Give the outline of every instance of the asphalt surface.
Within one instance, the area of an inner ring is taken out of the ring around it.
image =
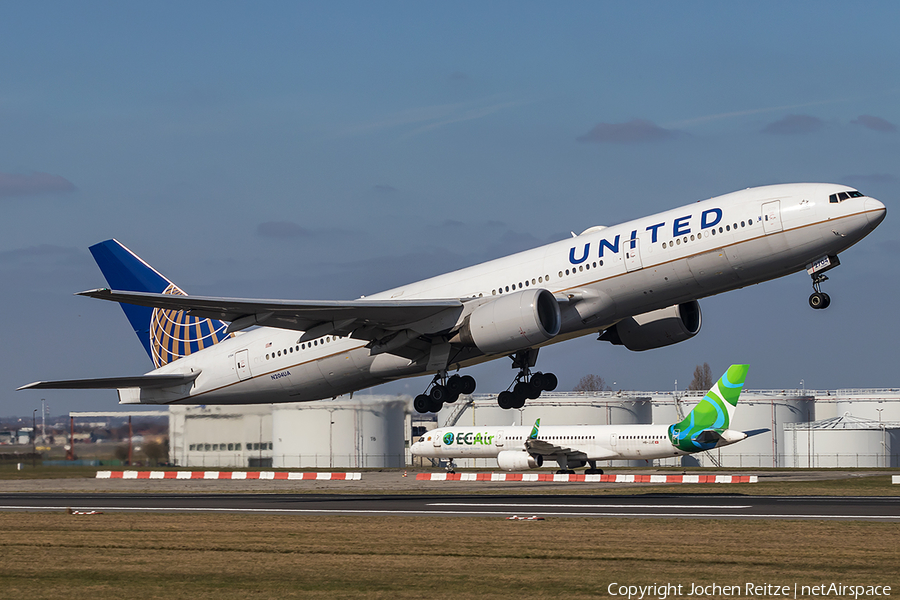
[[[755,519],[788,519],[869,520],[900,523],[900,497],[808,497],[716,495],[639,495],[617,496],[569,495],[456,495],[418,494],[412,495],[274,494],[166,494],[20,493],[0,495],[0,511],[59,511],[67,509],[108,512],[195,512],[297,515],[383,515],[433,517],[469,516],[600,517]]]
[[[900,521],[900,496],[770,496],[742,495],[742,490],[756,484],[721,484],[721,494],[697,494],[691,484],[683,484],[684,493],[639,493],[639,489],[651,484],[523,482],[459,482],[415,480],[415,472],[388,470],[364,472],[360,481],[288,480],[101,480],[89,478],[0,480],[0,511],[34,511],[93,510],[105,512],[203,512],[299,515],[394,515],[436,517],[468,516],[613,517],[748,519],[811,519]],[[869,477],[879,472],[799,471],[759,473],[761,481],[800,481]],[[632,487],[630,495],[608,495],[608,491]]]

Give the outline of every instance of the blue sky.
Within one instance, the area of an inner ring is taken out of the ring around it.
[[[805,304],[812,287],[804,273],[702,301],[704,328],[692,341],[640,354],[586,338],[542,350],[539,367],[559,374],[563,390],[594,372],[627,389],[666,389],[687,383],[696,364],[708,361],[717,373],[733,362],[750,363],[750,388],[831,388],[900,386],[896,371],[899,222],[892,212],[900,190],[900,5],[890,2],[713,3],[363,2],[180,3],[36,2],[3,5],[0,13],[0,246],[2,343],[0,367],[0,413],[27,414],[45,396],[53,411],[114,409],[115,392],[13,392],[16,386],[40,379],[138,374],[152,367],[118,307],[71,294],[105,284],[86,247],[115,236],[190,293],[265,298],[348,299],[566,237],[592,225],[611,224],[754,185],[804,181],[845,182],[886,203],[889,215],[879,229],[847,253],[824,287],[834,301],[827,311],[813,311]],[[514,374],[504,360],[474,368],[481,392],[504,389]],[[391,385],[385,391],[419,393],[428,381],[417,379]]]

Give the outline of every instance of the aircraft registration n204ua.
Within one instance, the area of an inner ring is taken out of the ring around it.
[[[114,239],[90,247],[110,287],[80,293],[85,296],[119,302],[156,368],[142,376],[32,383],[19,389],[118,389],[121,404],[238,404],[309,401],[337,396],[396,379],[434,373],[429,393],[417,396],[413,404],[419,412],[435,411],[476,388],[474,378],[451,371],[508,355],[517,373],[510,388],[497,396],[502,408],[521,408],[527,400],[557,387],[557,377],[551,373],[533,372],[540,347],[589,334],[638,352],[688,340],[701,329],[698,299],[805,270],[812,276],[811,307],[824,309],[831,301],[820,288],[827,271],[839,264],[838,255],[870,233],[886,217],[885,205],[849,187],[832,184],[787,184],[746,189],[612,227],[592,227],[571,238],[352,301],[255,300],[190,296]]]
[[[603,474],[595,462],[602,460],[646,460],[679,456],[726,446],[769,430],[765,429],[746,432],[729,429],[748,370],[748,365],[732,365],[684,419],[671,425],[656,424],[640,425],[580,425],[540,427],[540,418],[536,421],[533,428],[519,426],[501,427],[450,427],[431,430],[411,446],[411,453],[418,456],[448,460],[448,470],[454,470],[454,458],[496,458],[499,467],[508,471],[540,468],[546,459],[556,460],[560,468],[559,473],[572,473],[571,468],[589,465],[586,474]]]

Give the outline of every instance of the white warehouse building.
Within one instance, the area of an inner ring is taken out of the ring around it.
[[[407,424],[411,409],[410,397],[362,395],[355,398],[284,404],[196,406],[170,406],[170,461],[179,466],[212,468],[280,467],[297,468],[364,468],[401,467],[405,465],[410,428]]]

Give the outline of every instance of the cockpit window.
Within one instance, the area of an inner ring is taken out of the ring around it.
[[[830,195],[829,198],[830,203],[838,203],[843,201],[849,198],[855,198],[864,197],[864,194],[855,190],[847,192],[842,192]]]

